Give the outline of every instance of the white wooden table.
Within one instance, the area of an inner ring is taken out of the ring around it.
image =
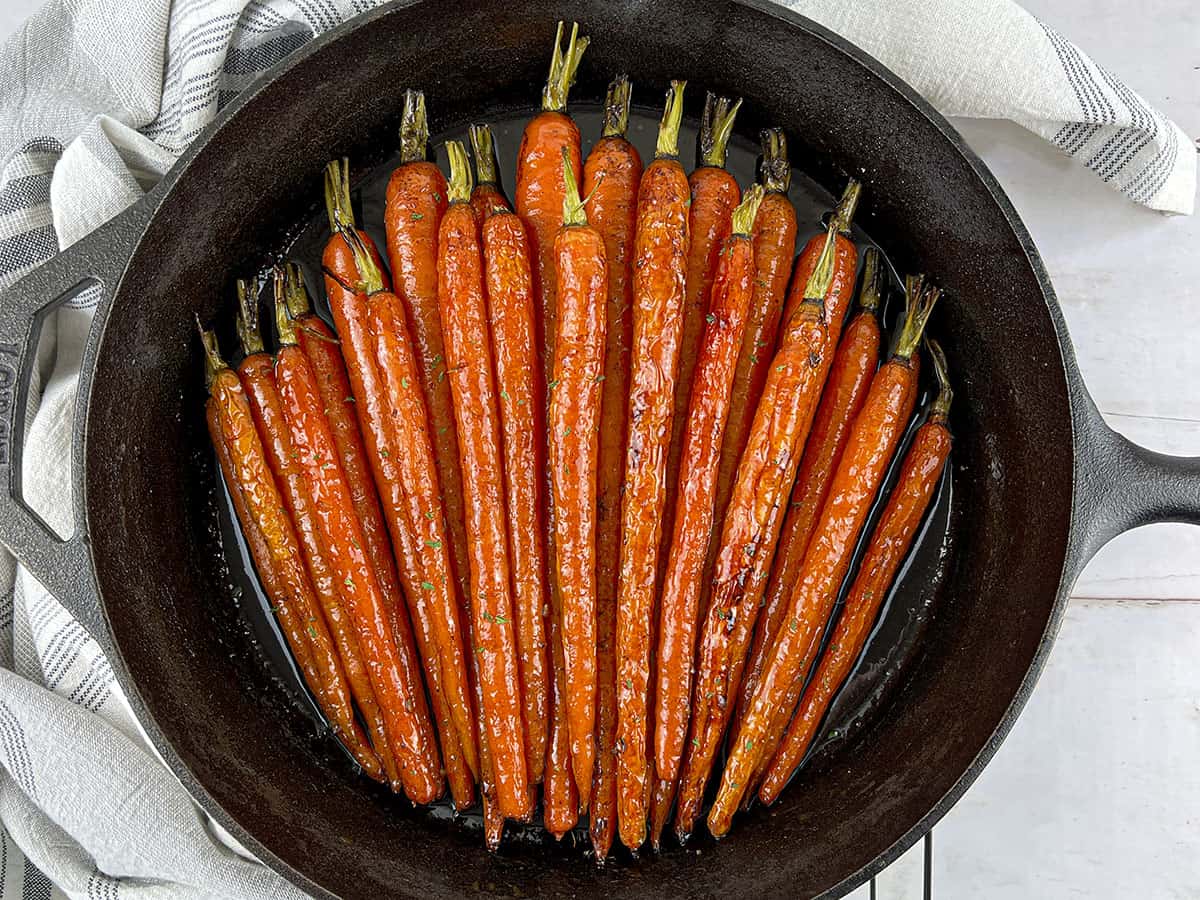
[[[1046,672],[1026,711],[984,775],[934,832],[933,897],[981,900],[1200,897],[1200,529],[1159,525],[1119,538],[1103,551],[1082,576]],[[1167,218],[1134,206],[1082,168],[1013,124],[962,120],[958,125],[1008,191],[1040,247],[1066,313],[1084,376],[1105,415],[1116,428],[1156,450],[1200,455],[1200,218]],[[1194,136],[1200,136],[1200,5],[1194,0],[1153,0],[1132,6],[1122,0],[1025,0],[1026,7],[1071,38]],[[878,878],[878,900],[913,900],[922,896],[922,859],[919,845]],[[1,40],[42,0],[0,0]]]

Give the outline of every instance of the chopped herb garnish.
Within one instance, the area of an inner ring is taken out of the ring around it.
[[[715,315],[711,313],[708,313],[705,318],[706,322],[710,324],[714,323],[716,319]]]
[[[631,678],[626,678],[624,683],[627,689],[632,689],[633,685]]]
[[[510,399],[508,394],[506,390],[501,390],[500,395],[501,398],[506,401]]]
[[[552,379],[548,384],[549,389],[555,389],[559,383],[559,379]]]
[[[389,451],[385,450],[381,450],[380,455],[384,458],[389,458],[390,454]]]
[[[315,629],[311,624],[306,628],[309,634],[315,641],[317,638],[317,634]]]
[[[359,544],[356,539],[351,538],[351,542],[352,546],[356,549],[361,549],[360,545]]]
[[[781,373],[785,370],[786,366],[782,364],[775,367],[775,371]]]
[[[570,436],[572,433],[572,428],[571,426],[567,426],[564,431],[564,436]]]
[[[411,221],[419,221],[424,218],[423,214],[415,212],[411,214]]]
[[[757,354],[753,353],[749,357],[752,364],[757,364],[758,362]]]
[[[431,521],[435,519],[435,514],[431,511],[426,511],[424,514],[427,519]]]
[[[432,591],[435,587],[431,582],[427,581],[422,581],[421,584],[422,589]]]
[[[507,624],[509,620],[505,616],[501,615],[493,616],[493,621],[498,624]]]
[[[409,386],[409,380],[407,376],[402,376],[401,381],[401,387],[406,390]]]
[[[427,546],[433,549],[442,549],[442,542],[437,540],[431,540],[427,539],[424,543]]]
[[[754,743],[753,739],[746,739],[744,747],[747,752],[753,749]]]
[[[789,631],[794,634],[798,632],[799,628],[799,622],[794,618],[789,621]]]
[[[347,576],[344,581],[344,585],[348,588],[354,588],[354,583],[351,577]]]

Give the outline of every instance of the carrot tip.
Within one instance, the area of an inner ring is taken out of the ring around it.
[[[762,150],[762,159],[760,165],[760,179],[766,191],[772,193],[786,194],[790,185],[791,168],[787,150],[786,132],[779,128],[770,128],[762,131],[760,135]]]

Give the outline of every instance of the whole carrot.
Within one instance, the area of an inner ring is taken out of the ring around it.
[[[785,504],[831,362],[842,316],[828,322],[827,304],[846,303],[837,293],[835,231],[831,225],[819,263],[802,289],[805,299],[788,324],[773,362],[739,468],[723,525],[712,581],[712,594],[700,635],[692,709],[691,740],[686,752],[675,829],[682,839],[689,834],[695,821],[713,761],[730,716],[782,517],[776,513]]]
[[[878,317],[881,276],[878,250],[872,247],[865,251],[860,310],[844,330],[804,453],[781,532],[762,609],[758,617],[750,657],[742,678],[736,720],[741,723],[786,609],[787,598],[802,565],[807,546],[855,418],[862,404],[879,361],[881,335]]]
[[[363,548],[364,538],[354,510],[351,495],[336,457],[336,445],[324,413],[315,375],[299,346],[284,303],[277,317],[281,346],[274,369],[293,442],[313,501],[315,522],[358,633],[374,691],[382,709],[392,750],[397,759],[407,795],[416,803],[430,803],[442,793],[443,783],[433,728],[418,697],[423,698],[421,681],[411,676],[396,649],[386,605],[369,557]]]
[[[562,171],[562,152],[564,147],[570,155],[572,170],[578,172],[581,167],[581,139],[578,127],[565,111],[570,90],[589,39],[578,35],[579,26],[574,22],[565,52],[562,47],[564,24],[560,21],[557,27],[554,49],[542,98],[542,109],[525,127],[518,155],[514,201],[516,210],[530,229],[536,264],[534,270],[535,293],[539,301],[538,344],[545,372],[551,372],[557,311],[554,240],[560,226],[565,192]]]
[[[481,224],[495,212],[511,212],[511,206],[500,184],[497,159],[493,135],[490,126],[483,124],[473,124],[468,131],[475,163],[476,174],[475,185],[471,194],[471,204]]]
[[[671,782],[677,777],[689,719],[694,648],[703,568],[713,524],[713,506],[721,445],[737,361],[752,295],[755,270],[751,232],[762,196],[762,187],[754,186],[733,213],[731,232],[721,246],[705,328],[703,332],[685,419],[677,490],[680,502],[674,524],[660,603],[654,729],[656,776]]]
[[[237,281],[239,301],[238,331],[245,357],[237,369],[272,472],[276,480],[301,551],[317,604],[306,625],[313,659],[325,687],[325,698],[333,727],[372,777],[381,778],[380,756],[373,753],[353,714],[354,684],[347,681],[346,662],[353,662],[355,649],[338,641],[341,604],[327,552],[313,522],[313,503],[291,440],[273,369],[273,361],[265,351],[258,325],[258,297],[249,284]],[[374,703],[368,692],[363,698],[369,707]]]
[[[862,651],[879,610],[912,543],[933,496],[950,453],[952,438],[947,419],[953,396],[942,351],[931,339],[928,344],[940,391],[905,456],[899,477],[869,544],[825,652],[801,700],[782,745],[774,755],[759,795],[766,804],[774,801],[802,759],[827,709]]]
[[[333,729],[364,770],[374,778],[380,778],[382,766],[353,717],[348,690],[310,578],[290,515],[268,462],[268,454],[259,433],[252,408],[238,375],[221,360],[213,333],[200,330],[206,361],[206,378],[224,451],[228,457],[231,475],[230,490],[239,492],[248,517],[256,526],[248,535],[262,537],[250,544],[268,551],[270,564],[260,568],[276,617],[309,687]]]
[[[618,829],[622,842],[633,851],[645,841],[650,787],[648,703],[654,606],[666,487],[665,480],[682,323],[689,235],[688,210],[690,191],[684,171],[677,158],[684,82],[674,81],[668,94],[654,161],[647,167],[639,187],[633,258],[633,312],[628,439],[622,512],[622,535],[616,633],[618,790]]]
[[[563,224],[555,240],[558,323],[549,416],[550,463],[556,568],[555,576],[561,611],[561,629],[573,771],[583,807],[589,806],[595,752],[596,659],[596,493],[602,383],[604,366],[607,288],[607,266],[603,236],[588,223],[567,149],[563,151],[565,191]]]
[[[549,712],[550,676],[544,611],[549,605],[549,595],[543,501],[544,435],[543,375],[535,341],[535,315],[529,247],[524,225],[514,213],[496,209],[481,222],[491,344],[499,389],[515,620],[521,682],[522,716],[526,737],[526,757],[530,783],[541,783],[545,759]]]
[[[481,246],[475,214],[470,206],[471,174],[465,148],[458,141],[447,142],[451,168],[449,206],[438,231],[438,303],[444,330],[455,418],[461,442],[461,474],[467,501],[467,527],[473,621],[483,688],[484,711],[500,809],[506,817],[523,818],[529,815],[530,793],[528,787],[506,521],[499,402],[489,341]]]
[[[386,189],[385,224],[387,249],[396,294],[401,301],[417,355],[420,386],[425,399],[434,445],[437,472],[449,537],[450,558],[461,598],[468,593],[465,517],[461,476],[458,464],[458,442],[447,373],[444,339],[437,298],[437,245],[440,221],[448,205],[446,179],[437,165],[427,160],[428,124],[424,93],[411,90],[406,92],[401,122],[401,165],[393,172]]]
[[[799,579],[793,587],[787,610],[735,745],[727,762],[716,801],[707,818],[712,834],[725,834],[759,757],[775,751],[765,741],[776,720],[786,721],[795,705],[787,705],[787,696],[807,668],[852,557],[853,549],[885,472],[912,411],[916,389],[915,357],[924,327],[940,292],[916,276],[908,281],[908,313],[890,360],[877,371],[862,409],[857,416],[808,549]]]
[[[408,611],[395,604],[391,625],[402,663],[416,674],[422,670],[414,646],[414,630],[441,742],[443,762],[456,807],[465,808],[474,801],[473,777],[453,724],[451,705],[442,690],[440,671],[441,661],[426,590],[421,585],[426,580],[423,552],[431,551],[409,519],[409,498],[404,489],[401,446],[392,423],[392,411],[387,401],[387,384],[376,356],[376,332],[372,324],[372,306],[378,315],[379,304],[370,304],[356,255],[365,249],[371,263],[363,263],[382,292],[388,281],[368,236],[352,227],[346,164],[334,162],[326,169],[326,196],[332,232],[322,257],[325,285],[344,356],[365,448],[397,559]],[[434,509],[419,517],[426,527],[444,527],[435,476],[422,479],[434,495]],[[384,333],[397,340],[398,329]],[[452,585],[452,579],[445,577],[436,580]]]
[[[733,209],[740,202],[741,194],[737,181],[725,168],[727,148],[741,100],[732,101],[708,91],[697,139],[697,167],[689,177],[691,200],[689,215],[690,242],[688,255],[682,332],[679,355],[679,368],[675,391],[671,447],[668,459],[664,540],[670,540],[675,516],[684,431],[692,388],[706,323],[719,256],[730,233]],[[660,561],[665,565],[667,556],[665,546]]]
[[[791,168],[786,149],[786,137],[781,129],[773,128],[761,132],[762,156],[760,180],[765,192],[754,226],[753,237],[756,272],[753,297],[734,379],[729,412],[722,445],[714,513],[715,532],[719,535],[733,487],[738,463],[742,455],[775,350],[784,301],[795,255],[797,227],[796,212],[788,196]],[[714,539],[710,543],[704,571],[709,574],[714,567],[718,541]],[[703,587],[701,609],[707,609],[710,582],[706,578]]]
[[[608,87],[602,135],[590,152],[584,166],[584,196],[588,198],[590,224],[603,235],[608,269],[608,296],[606,306],[606,339],[598,457],[596,558],[597,578],[597,752],[590,806],[590,835],[598,862],[604,862],[610,850],[616,826],[616,701],[615,636],[621,532],[620,498],[625,458],[628,410],[630,347],[632,331],[632,278],[631,259],[636,223],[637,194],[643,166],[638,150],[626,139],[632,86],[626,76],[618,76]]]

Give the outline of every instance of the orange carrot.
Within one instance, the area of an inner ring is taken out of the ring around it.
[[[610,851],[616,827],[616,701],[615,636],[621,532],[620,496],[625,458],[629,391],[629,358],[632,327],[632,278],[631,259],[636,223],[637,195],[643,167],[639,153],[625,137],[628,125],[631,89],[628,77],[618,76],[608,87],[602,136],[589,153],[584,168],[584,196],[588,198],[589,221],[603,235],[608,266],[608,295],[606,307],[606,341],[599,443],[597,498],[597,755],[590,807],[590,833],[597,860],[602,863]]]
[[[855,421],[806,555],[802,570],[789,599],[788,610],[757,687],[743,727],[724,770],[717,799],[708,816],[709,829],[716,837],[725,834],[759,757],[775,749],[763,745],[777,718],[785,720],[795,706],[787,706],[787,695],[806,670],[849,564],[855,545],[884,474],[913,409],[916,387],[914,359],[924,327],[940,292],[918,277],[908,279],[908,313],[892,357],[876,374],[863,407]]]
[[[616,637],[618,736],[618,829],[622,842],[633,851],[645,841],[651,772],[648,748],[650,720],[648,706],[654,604],[665,492],[665,479],[683,310],[689,231],[687,210],[690,194],[686,176],[677,158],[684,82],[675,81],[668,95],[654,162],[646,169],[639,188],[633,271],[633,320],[628,439],[622,512],[622,538]]]

